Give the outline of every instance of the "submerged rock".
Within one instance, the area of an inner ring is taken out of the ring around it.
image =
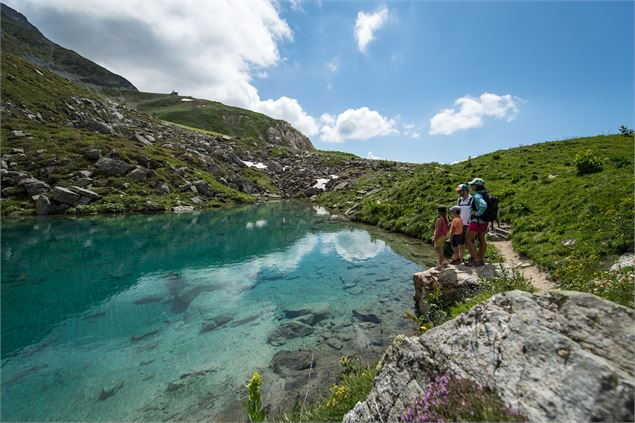
[[[357,319],[358,321],[362,322],[375,323],[377,324],[381,322],[381,318],[372,310],[366,309],[354,309],[352,312],[353,317]]]
[[[314,330],[312,327],[304,323],[297,321],[291,321],[283,325],[278,328],[271,333],[268,338],[268,343],[269,343],[275,346],[283,344],[288,340],[310,335]]]
[[[587,293],[551,291],[539,296],[517,290],[497,295],[454,319],[419,336],[397,337],[380,362],[380,370],[369,396],[344,417],[344,422],[396,421],[438,375],[453,375],[474,380],[495,389],[504,402],[516,408],[531,421],[633,421],[633,402],[635,379],[633,313],[626,308]]]
[[[102,401],[107,399],[114,395],[122,388],[124,383],[122,382],[118,382],[120,383],[115,383],[112,385],[108,387],[102,388],[98,397],[98,400]]]
[[[303,316],[310,316],[311,324],[318,323],[330,317],[331,315],[331,306],[327,303],[315,303],[313,304],[307,304],[299,308],[295,308],[285,309],[283,312],[285,317],[289,319],[297,318]]]

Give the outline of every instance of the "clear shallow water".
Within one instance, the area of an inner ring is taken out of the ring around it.
[[[272,357],[280,350],[308,349],[318,357],[316,383],[334,378],[337,358],[345,353],[376,357],[395,334],[409,330],[400,315],[412,307],[412,273],[423,269],[431,251],[421,243],[365,226],[333,221],[324,210],[300,203],[273,203],[197,214],[100,217],[76,219],[38,219],[2,222],[2,421],[133,421],[225,419],[240,416],[239,404],[246,380],[254,369],[265,372],[266,398],[275,408],[302,389],[302,384],[292,383],[270,369]],[[313,326],[311,334],[270,344],[270,334],[289,321],[283,311],[309,305],[330,309],[328,318]],[[379,324],[355,322],[353,309],[371,309],[382,318]],[[325,340],[339,337],[343,344],[332,347]]]

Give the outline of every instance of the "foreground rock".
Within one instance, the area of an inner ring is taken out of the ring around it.
[[[413,282],[415,290],[415,309],[418,314],[424,314],[427,310],[426,298],[437,291],[441,294],[443,299],[449,302],[459,301],[462,296],[468,295],[476,289],[482,279],[490,279],[503,272],[509,272],[510,270],[507,266],[499,264],[488,264],[481,267],[473,268],[462,265],[454,266],[449,267],[440,271],[435,268],[429,269],[423,272],[413,274]]]
[[[366,401],[360,403],[344,417],[344,422],[397,421],[406,408],[420,397],[426,387],[436,376],[444,374],[473,379],[479,383],[493,387],[507,404],[515,407],[531,421],[634,421],[633,402],[635,378],[633,314],[628,309],[590,294],[561,291],[553,291],[540,295],[514,291],[498,295],[419,337],[397,337],[380,362],[381,369]]]

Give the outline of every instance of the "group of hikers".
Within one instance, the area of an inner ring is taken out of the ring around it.
[[[464,264],[471,267],[478,267],[483,265],[487,246],[486,241],[486,235],[490,222],[494,222],[497,218],[498,206],[497,200],[486,191],[484,179],[476,178],[466,184],[459,184],[455,190],[459,196],[456,204],[449,209],[453,220],[449,221],[446,206],[442,205],[437,206],[437,216],[433,238],[433,244],[438,256],[437,268],[442,269],[448,266],[445,256],[444,247],[448,236],[454,251],[450,264]],[[466,244],[470,255],[470,260],[466,262],[464,257]],[[479,244],[477,250],[476,243],[477,239]]]

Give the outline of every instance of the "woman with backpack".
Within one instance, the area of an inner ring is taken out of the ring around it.
[[[489,223],[486,214],[488,205],[485,197],[488,195],[485,189],[485,183],[483,179],[479,178],[475,178],[469,183],[472,193],[472,207],[471,216],[469,220],[467,238],[466,240],[471,259],[466,265],[472,267],[478,267],[483,265],[487,246],[486,243],[486,235]],[[479,241],[479,247],[477,252],[475,241],[477,237]]]

